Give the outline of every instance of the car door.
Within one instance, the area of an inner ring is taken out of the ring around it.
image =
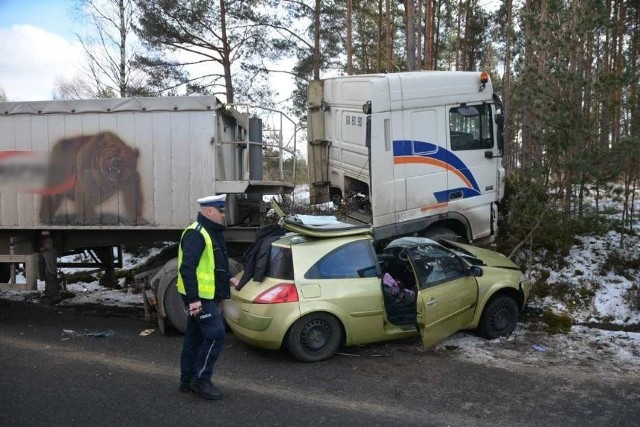
[[[314,263],[297,282],[301,290],[300,305],[301,312],[325,311],[336,315],[343,323],[346,335],[347,345],[377,341],[383,333],[383,303],[380,273],[375,252],[369,238],[353,241],[349,241],[329,251]],[[312,251],[317,251],[320,245],[316,244],[307,248]],[[305,289],[317,289],[317,293],[308,293]],[[309,252],[306,256],[311,258],[314,254]],[[304,247],[297,248],[299,255]]]
[[[426,349],[458,331],[469,327],[477,304],[478,286],[474,276],[469,275],[467,264],[460,258],[446,249],[438,245],[419,245],[407,249],[408,256],[415,273],[418,287],[418,292],[416,304],[416,322]]]

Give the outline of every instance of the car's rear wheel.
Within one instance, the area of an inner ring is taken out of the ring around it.
[[[312,313],[300,319],[294,323],[289,332],[285,342],[285,346],[292,356],[301,361],[308,362],[314,362],[323,360],[329,358],[334,355],[340,346],[342,339],[342,329],[338,320],[332,315],[325,313]]]
[[[503,294],[495,297],[486,305],[482,315],[478,329],[479,334],[488,339],[493,339],[502,336],[508,335],[514,331],[517,325],[518,313],[518,306],[515,300],[509,296]]]

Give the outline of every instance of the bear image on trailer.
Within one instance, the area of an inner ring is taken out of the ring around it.
[[[97,134],[61,139],[53,147],[47,186],[48,191],[44,191],[42,196],[39,217],[42,224],[57,225],[75,224],[84,225],[107,224],[146,224],[142,217],[143,205],[143,197],[137,165],[139,151],[129,146],[117,135],[111,132],[102,132]],[[97,209],[101,204],[121,192],[124,203],[124,215],[120,212],[113,214],[97,214]],[[57,213],[65,197],[75,203],[75,216],[71,213]]]

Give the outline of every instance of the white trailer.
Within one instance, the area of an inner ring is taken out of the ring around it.
[[[457,236],[468,241],[489,240],[494,237],[497,227],[497,203],[504,193],[504,170],[501,164],[503,148],[501,102],[495,94],[488,74],[477,72],[450,72],[425,71],[414,72],[337,77],[310,83],[308,98],[310,187],[312,202],[322,202],[331,199],[336,202],[346,201],[348,220],[372,224],[376,238],[382,239],[403,235],[419,235],[449,237]]]
[[[176,97],[0,103],[0,281],[3,288],[19,287],[10,280],[10,265],[23,262],[28,270],[26,287],[33,288],[38,257],[49,289],[57,288],[56,266],[59,256],[69,251],[87,248],[104,248],[96,251],[100,266],[112,272],[113,247],[128,243],[159,241],[177,241],[183,228],[195,219],[198,208],[195,199],[216,193],[227,193],[227,241],[232,245],[253,242],[264,211],[261,194],[287,193],[293,189],[293,174],[282,171],[284,146],[281,129],[276,138],[263,134],[262,121],[255,113],[263,110],[253,109],[248,113],[223,105],[214,97]],[[280,157],[268,163],[280,167],[276,172],[266,169],[263,148],[267,153]],[[267,111],[272,118],[279,112]],[[295,137],[290,151],[295,150]],[[282,123],[282,115],[274,123]],[[262,179],[267,172],[270,180]]]

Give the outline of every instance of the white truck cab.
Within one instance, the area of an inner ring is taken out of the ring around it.
[[[504,170],[501,165],[502,147],[502,119],[500,98],[494,94],[489,74],[477,72],[420,71],[414,72],[337,77],[312,82],[309,89],[309,127],[308,134],[311,201],[315,203],[329,200],[346,202],[347,221],[372,224],[376,238],[381,239],[410,234],[432,236],[450,233],[469,241],[492,240],[496,232],[497,214],[496,203],[502,198],[504,189]]]

